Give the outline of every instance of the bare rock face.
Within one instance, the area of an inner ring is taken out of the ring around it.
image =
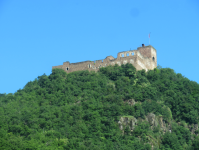
[[[171,125],[168,123],[167,125],[165,122],[162,117],[163,116],[156,116],[155,114],[151,113],[149,113],[146,117],[146,121],[149,122],[150,126],[151,124],[151,129],[154,129],[154,127],[160,126],[161,132],[162,130],[164,134],[167,130],[168,131],[171,133],[172,129],[171,130]]]
[[[120,130],[123,130],[125,128],[123,127],[129,126],[129,128],[132,132],[137,124],[137,119],[132,116],[124,116],[126,117],[121,117],[119,121],[118,122]]]
[[[169,118],[169,119],[165,120],[167,121],[163,120],[163,119],[162,115],[156,115],[153,113],[148,113],[145,117],[145,119],[136,118],[133,116],[121,116],[119,121],[118,122],[119,127],[122,132],[123,136],[124,134],[124,130],[127,126],[129,128],[131,132],[130,135],[132,135],[135,128],[140,122],[147,122],[149,123],[152,130],[153,130],[157,128],[161,135],[166,133],[167,132],[172,132],[172,125],[171,125],[173,121],[172,120],[172,114],[169,108],[168,108],[171,114]],[[198,124],[193,124],[189,125],[185,123],[181,122],[178,122],[178,125],[182,125],[190,130],[192,134],[197,135],[197,137],[199,133],[197,132],[199,131]],[[151,146],[152,150],[157,149],[159,148],[159,144],[160,142],[158,138],[156,139],[153,138],[149,136],[147,136],[149,141],[149,143]],[[133,99],[129,99],[131,100],[126,100],[125,103],[127,103],[132,106],[136,104],[135,100]]]
[[[130,135],[134,134],[133,133],[133,131],[138,124],[138,123],[142,122],[146,122],[146,121],[150,124],[152,131],[155,127],[159,127],[160,130],[163,135],[166,131],[172,132],[171,130],[171,126],[168,122],[167,125],[160,114],[160,116],[156,116],[156,115],[152,113],[148,113],[148,115],[144,117],[146,118],[144,119],[140,119],[139,117],[139,122],[138,121],[135,117],[131,116],[124,116],[120,117],[120,120],[118,122],[120,130],[122,130],[122,134],[124,135],[124,130],[126,127],[130,127],[129,128],[131,132]],[[158,148],[159,148],[159,139],[155,139],[150,137],[151,136],[148,136],[150,145],[151,145],[152,149],[152,150]]]
[[[149,122],[150,126],[151,124],[151,129],[154,129],[154,127],[158,127],[159,125],[161,132],[162,130],[164,134],[167,131],[171,132],[171,126],[170,124],[166,124],[163,120],[162,116],[157,116],[154,114],[153,113],[149,113],[146,117],[145,115],[145,120],[141,120],[141,121],[145,121]],[[128,126],[131,131],[133,131],[138,122],[138,121],[135,117],[131,116],[123,116],[123,118],[122,116],[118,122],[120,130],[124,130],[124,128]]]
[[[156,115],[152,113],[149,113],[146,117],[146,119],[149,123],[151,126],[156,126],[157,128],[158,124],[157,119],[156,120]]]

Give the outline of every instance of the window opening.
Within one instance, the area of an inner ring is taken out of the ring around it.
[[[121,54],[121,57],[124,57],[124,54]]]
[[[66,66],[66,70],[69,70],[68,66],[67,68]]]
[[[155,60],[154,56],[153,58],[152,58],[154,62]]]
[[[126,56],[129,56],[129,53],[127,53]]]
[[[132,51],[131,55],[134,56],[134,53]]]

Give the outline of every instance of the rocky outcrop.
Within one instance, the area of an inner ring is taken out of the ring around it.
[[[141,121],[141,122],[146,121],[150,124],[152,131],[155,127],[159,127],[160,130],[163,134],[168,131],[171,133],[172,132],[170,124],[166,124],[162,117],[163,116],[156,116],[155,114],[151,113],[149,113],[146,117],[145,115],[145,119],[141,119],[139,118],[139,122],[138,121],[135,117],[131,116],[122,116],[118,122],[120,130],[122,130],[122,134],[124,135],[124,130],[127,126],[130,129],[131,133],[130,135],[133,134],[133,131],[135,128],[139,123]],[[160,140],[158,137],[157,139],[149,135],[145,136],[147,137],[150,142],[149,142],[152,147],[152,150],[159,147]]]
[[[151,124],[151,129],[155,129],[153,128],[156,127],[160,126],[161,132],[162,130],[164,134],[165,132],[168,131],[171,133],[172,132],[171,125],[170,124],[166,124],[161,115],[159,116],[154,115],[156,114],[150,113],[146,116],[146,121],[149,122],[150,126]]]
[[[158,137],[153,135],[154,134],[149,134],[145,135],[145,140],[147,137],[148,141],[148,142],[151,146],[152,150],[157,149],[159,149],[160,144],[162,135],[168,132],[172,133],[172,124],[176,124],[175,120],[172,119],[172,113],[169,107],[168,107],[164,105],[163,107],[165,111],[168,111],[166,120],[164,120],[162,115],[156,115],[153,113],[149,113],[143,118],[145,119],[137,118],[133,117],[135,116],[121,116],[118,122],[119,127],[122,132],[123,136],[126,128],[127,127],[131,131],[130,135],[132,135],[134,130],[138,124],[139,125],[142,122],[147,122],[150,124],[150,128],[155,131],[154,132],[154,133],[158,132],[160,133]],[[198,136],[199,133],[198,124],[192,124],[190,125],[183,121],[182,122],[178,122],[177,124],[186,128],[190,130],[191,134]],[[130,99],[123,102],[126,103],[132,106],[136,105],[136,103],[138,103],[143,104],[139,102],[135,102],[135,100],[134,99]],[[138,136],[138,137],[141,141],[141,137]],[[159,103],[161,102],[160,100]]]
[[[155,114],[151,113],[150,113],[146,116],[144,117],[146,118],[140,121],[147,121],[151,126],[152,131],[155,128],[153,127],[157,127],[159,126],[161,130],[164,134],[166,131],[172,132],[171,126],[170,124],[166,124],[162,117],[163,116],[156,116]],[[128,126],[131,132],[132,131],[133,131],[135,127],[138,123],[138,121],[135,117],[131,116],[123,116],[123,118],[122,116],[118,122],[120,130],[122,130],[126,127]]]
[[[132,116],[123,116],[125,117],[121,117],[118,123],[119,125],[120,130],[123,130],[127,125],[129,127],[130,131],[133,131],[135,127],[137,124],[137,119]]]

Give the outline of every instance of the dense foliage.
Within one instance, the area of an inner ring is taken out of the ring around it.
[[[12,94],[0,94],[0,149],[9,150],[21,149],[32,150],[40,149],[45,150],[79,149],[106,150],[116,149],[129,150],[151,150],[152,141],[158,145],[152,149],[169,150],[199,149],[199,145],[198,130],[193,133],[189,127],[199,123],[198,113],[199,107],[199,84],[189,80],[180,74],[176,74],[172,69],[159,67],[146,72],[144,70],[138,71],[130,64],[119,66],[117,65],[100,68],[99,72],[77,71],[68,74],[60,69],[53,69],[52,74],[48,76],[44,74],[33,81],[27,83],[25,87]],[[161,116],[166,123],[172,125],[172,132],[163,133],[159,127],[152,129],[150,124],[146,121],[140,121],[133,131],[130,131],[128,127],[124,128],[124,133],[119,129],[118,122],[121,116],[133,116],[138,119],[143,120],[149,112]],[[137,103],[132,106],[124,102],[130,99],[134,99]]]

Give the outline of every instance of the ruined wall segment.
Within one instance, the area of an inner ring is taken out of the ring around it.
[[[86,70],[91,71],[98,71],[99,69],[99,68],[117,64],[120,66],[123,64],[130,63],[138,70],[140,70],[145,69],[146,71],[151,70],[157,67],[157,54],[155,48],[151,46],[152,45],[146,46],[142,45],[142,47],[138,47],[137,50],[133,50],[120,52],[117,54],[117,58],[115,58],[112,56],[108,56],[104,59],[103,60],[89,61],[80,62],[76,63],[64,62],[63,65],[55,66],[52,67],[52,69],[55,68],[59,68],[64,70],[68,73],[76,71]]]

